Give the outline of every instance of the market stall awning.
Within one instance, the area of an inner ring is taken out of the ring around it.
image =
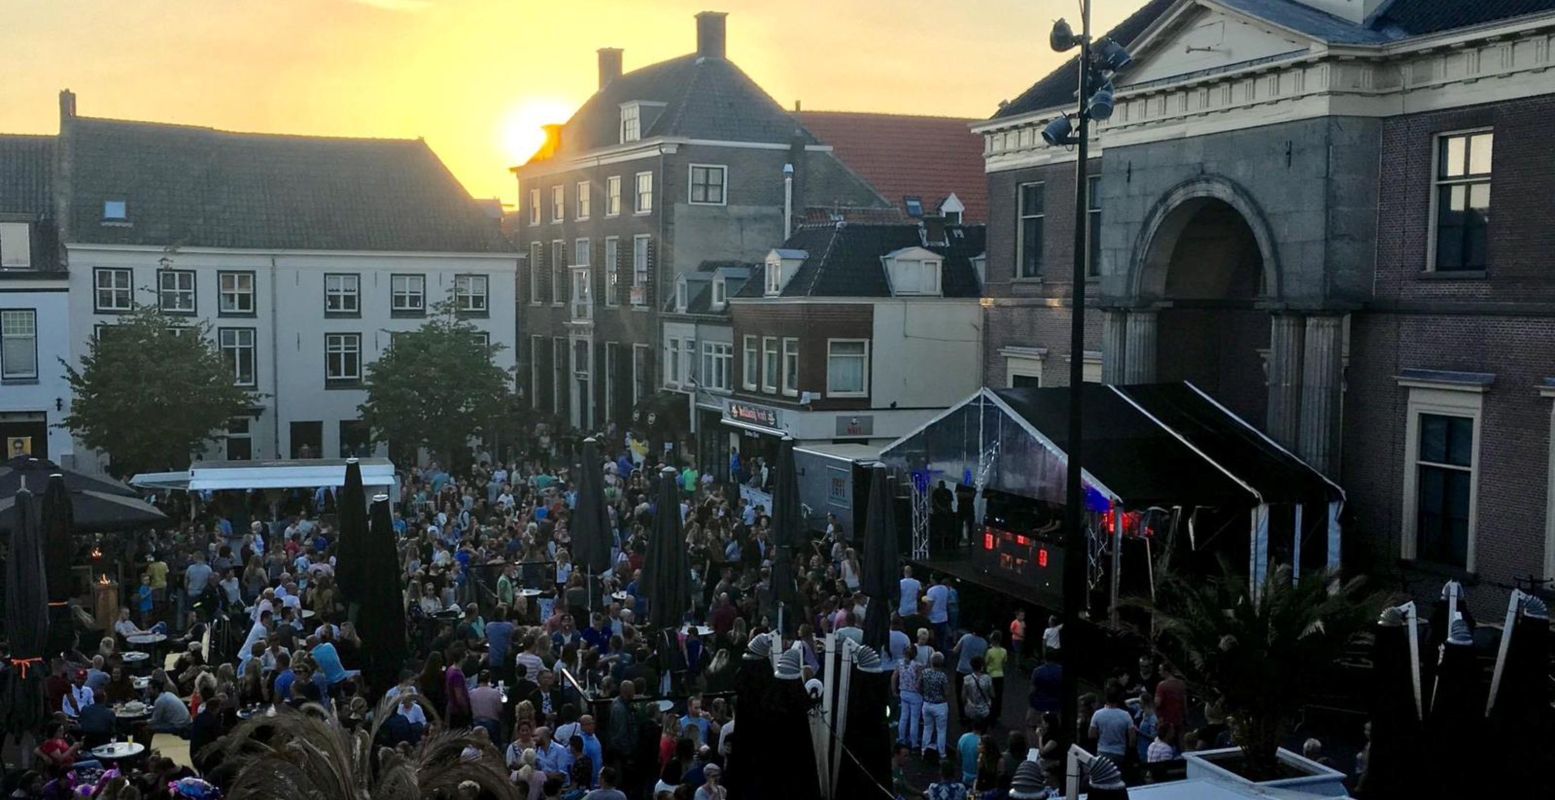
[[[297,459],[262,461],[209,461],[196,463],[185,473],[146,473],[131,477],[131,484],[145,488],[209,491],[263,489],[311,489],[321,487],[338,487],[344,485],[347,459]],[[378,458],[358,459],[365,487],[389,487],[395,485],[394,466],[388,459]]]

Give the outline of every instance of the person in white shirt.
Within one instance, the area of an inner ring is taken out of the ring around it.
[[[924,594],[931,603],[928,618],[935,631],[937,650],[948,651],[950,647],[949,610],[950,587],[948,585],[948,576],[942,577],[941,582],[930,586]]]
[[[902,569],[903,576],[899,582],[900,596],[898,613],[903,617],[908,617],[917,613],[918,606],[922,585],[913,575],[913,571],[911,565],[905,565]]]
[[[128,637],[147,633],[148,632],[138,627],[130,618],[130,610],[127,608],[121,608],[118,621],[114,625],[114,630],[118,635],[127,639]]]

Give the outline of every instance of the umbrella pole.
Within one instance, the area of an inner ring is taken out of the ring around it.
[[[1417,609],[1412,601],[1403,606],[1405,612],[1410,652],[1410,662],[1413,692],[1417,713],[1417,718],[1423,721],[1424,715],[1420,669],[1420,661],[1417,616]]]
[[[1514,589],[1510,596],[1501,639],[1486,704],[1485,715],[1489,716],[1496,702],[1512,635],[1518,611],[1526,595],[1519,589]]]

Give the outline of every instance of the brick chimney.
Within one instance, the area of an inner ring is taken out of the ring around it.
[[[76,117],[76,96],[71,90],[65,89],[60,92],[59,97],[60,117],[62,121]]]
[[[707,58],[722,59],[726,58],[726,12],[703,11],[696,15],[697,27],[697,54],[699,58]]]
[[[602,48],[597,51],[598,55],[598,88],[602,89],[621,76],[623,65],[623,50],[619,48]]]

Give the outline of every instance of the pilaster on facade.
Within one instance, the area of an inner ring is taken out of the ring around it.
[[[1103,372],[1102,381],[1106,384],[1124,384],[1126,361],[1125,349],[1126,345],[1128,311],[1124,309],[1110,309],[1103,309],[1104,326],[1103,331]]]
[[[1123,384],[1142,384],[1155,383],[1157,372],[1158,334],[1158,312],[1153,309],[1135,309],[1128,312],[1125,333]]]
[[[1269,435],[1282,445],[1294,449],[1299,443],[1302,398],[1303,356],[1305,348],[1306,316],[1295,313],[1274,313],[1271,318],[1271,339],[1267,362],[1269,391],[1266,429]]]
[[[1303,341],[1300,415],[1298,445],[1299,455],[1309,464],[1327,476],[1337,473],[1344,360],[1344,314],[1314,314],[1306,317]]]

